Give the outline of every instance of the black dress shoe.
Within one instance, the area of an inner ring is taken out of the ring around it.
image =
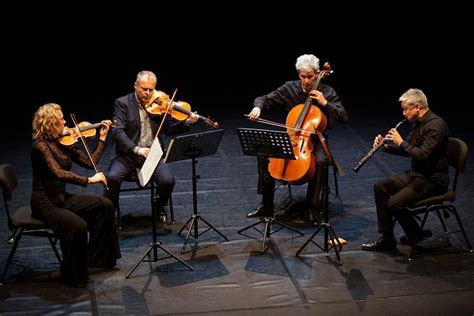
[[[396,240],[392,239],[385,239],[381,238],[376,241],[371,243],[363,244],[362,245],[362,250],[375,251],[391,251],[396,249]]]
[[[160,213],[159,216],[159,221],[162,223],[167,223],[167,214],[165,213]]]
[[[251,212],[247,214],[246,218],[264,217],[272,217],[273,215],[274,214],[265,212],[263,205],[264,204],[259,204],[254,211]]]
[[[313,208],[309,208],[305,213],[305,216],[308,222],[313,225],[319,225],[321,222],[321,217],[320,217],[318,212]]]
[[[411,246],[413,246],[415,237],[410,237],[406,235],[400,237],[400,243],[404,245]],[[432,236],[432,232],[429,230],[423,230],[420,237],[419,236],[418,242],[422,241],[423,240]]]
[[[89,278],[85,279],[87,280],[74,281],[68,280],[64,280],[63,278],[63,284],[69,287],[78,288],[85,288],[87,285],[89,281]]]
[[[162,223],[166,223],[167,221],[167,213],[165,209],[163,208],[165,207],[160,206],[158,209],[158,220]]]

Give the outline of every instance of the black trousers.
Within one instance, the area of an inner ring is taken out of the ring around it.
[[[75,286],[88,280],[88,267],[111,267],[117,259],[121,257],[115,221],[114,207],[111,201],[105,198],[97,196],[74,194],[76,195],[66,194],[64,198],[65,202],[60,205],[53,203],[43,192],[34,192],[32,196],[32,208],[34,213],[40,215],[52,229],[59,238],[63,260],[61,266],[62,278],[66,284]]]
[[[114,160],[111,165],[107,177],[107,179],[109,190],[104,190],[104,196],[112,201],[116,209],[117,205],[118,207],[120,189],[122,182],[133,174],[136,174],[136,168],[142,168],[145,158],[139,157],[121,156]],[[166,205],[172,193],[175,183],[175,181],[169,166],[160,162],[154,172],[153,178],[157,184],[157,191],[160,198],[160,202],[162,205]]]
[[[446,187],[438,184],[430,179],[412,171],[407,171],[400,174],[388,177],[378,182],[374,186],[374,190],[378,223],[378,231],[386,238],[393,238],[393,230],[394,218],[398,221],[407,236],[411,237],[415,237],[418,230],[419,226],[414,217],[404,207],[409,206],[420,200],[440,193],[445,191]]]
[[[307,189],[306,200],[313,212],[318,212],[323,207],[320,203],[323,185],[328,182],[328,168],[329,164],[323,151],[318,146],[318,150],[316,150],[316,168],[315,173],[308,183]],[[275,179],[272,178],[264,182],[264,177],[267,166],[265,162],[267,158],[258,156],[258,178],[257,193],[262,195],[264,191],[264,184],[268,185],[271,192],[271,200],[273,204],[273,194],[275,186]]]

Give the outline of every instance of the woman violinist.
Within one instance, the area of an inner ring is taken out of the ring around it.
[[[33,175],[31,205],[33,217],[43,219],[59,238],[62,252],[61,279],[66,285],[74,287],[83,287],[87,285],[88,279],[88,268],[114,268],[117,259],[121,257],[118,241],[113,205],[111,201],[105,198],[91,195],[73,194],[66,192],[66,183],[78,184],[85,187],[89,184],[105,184],[105,176],[100,172],[90,177],[80,175],[71,171],[72,161],[87,169],[93,169],[93,163],[87,154],[73,144],[69,146],[61,144],[59,140],[65,131],[65,122],[60,105],[53,103],[48,103],[38,108],[33,118],[32,127],[33,145],[31,156]],[[97,146],[90,156],[96,165],[104,149],[104,144],[111,122],[103,121]]]
[[[299,80],[289,81],[284,84],[275,90],[266,95],[258,97],[254,100],[253,108],[249,115],[250,120],[258,120],[263,109],[270,109],[279,107],[284,109],[297,119],[300,113],[294,113],[293,109],[298,106],[303,105],[309,96],[311,100],[308,114],[303,119],[303,123],[311,123],[307,125],[323,133],[325,126],[314,126],[311,116],[320,114],[322,121],[328,120],[328,126],[331,127],[333,119],[344,124],[348,123],[348,116],[335,90],[327,84],[319,83],[317,87],[314,87],[315,83],[319,82],[318,74],[320,73],[319,66],[319,60],[315,55],[305,54],[297,58],[296,64]],[[315,161],[314,172],[309,179],[308,184],[306,200],[308,205],[304,208],[310,222],[316,221],[319,209],[320,196],[322,185],[326,179],[328,166],[324,152],[318,144],[320,142],[314,137],[310,137],[313,143],[307,147],[314,151]],[[262,195],[263,189],[263,177],[262,162],[259,162],[258,167],[259,176],[258,185],[258,193]],[[261,203],[254,211],[249,213],[246,217],[254,217],[272,214],[265,214]],[[274,179],[272,185],[274,189]]]

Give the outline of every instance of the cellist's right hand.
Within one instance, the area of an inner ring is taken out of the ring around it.
[[[248,117],[250,120],[254,120],[258,119],[261,113],[261,109],[257,107],[254,107],[250,113],[249,113]]]
[[[93,176],[88,178],[88,183],[90,184],[103,183],[105,186],[107,183],[106,178],[104,174],[102,172],[98,172],[100,173],[97,173]]]

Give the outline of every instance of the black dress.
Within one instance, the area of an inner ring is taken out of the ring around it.
[[[92,163],[84,152],[75,146],[66,147],[54,140],[39,140],[34,143],[31,154],[31,158],[33,170],[33,181],[31,201],[33,216],[44,220],[59,237],[63,259],[61,266],[61,272],[64,283],[71,286],[84,286],[88,279],[88,267],[113,267],[117,259],[121,257],[115,221],[113,203],[109,200],[102,197],[89,195],[73,194],[66,192],[66,183],[70,183],[87,186],[87,177],[78,175],[70,171],[73,161],[83,167],[93,169]],[[95,150],[91,155],[96,164],[105,147],[104,142],[99,141]]]

